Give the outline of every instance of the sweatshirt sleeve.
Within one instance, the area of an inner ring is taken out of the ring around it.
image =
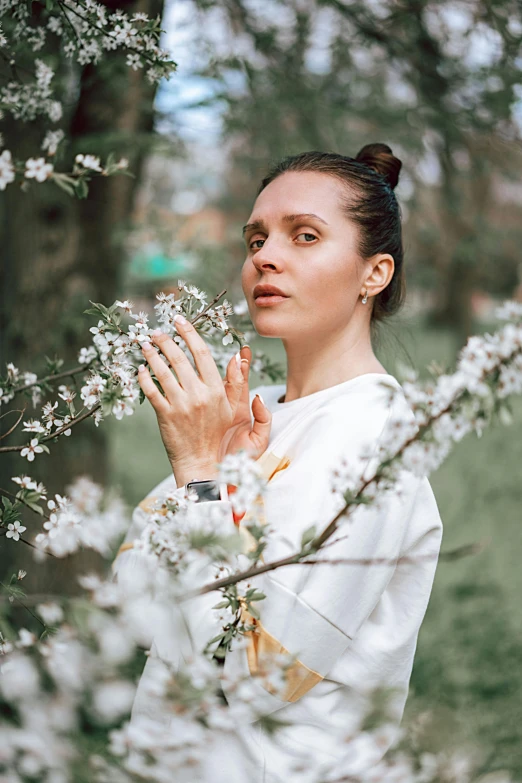
[[[155,503],[168,493],[179,499],[184,496],[184,487],[177,488],[174,476],[172,473],[162,481],[134,508],[129,528],[112,564],[113,579],[125,589],[134,591],[138,570],[144,579],[153,583],[156,575],[156,567],[153,559],[144,556],[135,545],[135,541],[140,538]],[[221,599],[216,591],[186,602],[180,612],[190,618],[192,644],[202,646],[220,630],[217,618],[210,610]],[[225,535],[238,532],[238,527],[234,520],[234,513],[231,502],[227,501],[207,501],[195,504],[190,512],[203,522],[213,522],[213,527]],[[210,562],[197,569],[191,568],[192,589],[207,583],[215,577],[216,569]],[[163,629],[156,628],[152,619],[142,646],[150,647],[154,638],[163,633]],[[157,598],[157,593],[153,589],[149,598],[151,610]],[[264,387],[256,387],[250,391],[250,403],[257,391]],[[162,651],[166,656],[166,645],[162,644]],[[150,616],[155,617],[152,610]]]
[[[302,564],[287,566],[255,577],[255,584],[267,597],[258,604],[260,616],[245,653],[250,674],[260,673],[275,656],[289,657],[285,686],[272,701],[264,699],[270,710],[298,700],[325,677],[353,643],[370,617],[380,612],[381,622],[379,633],[390,639],[400,637],[408,645],[415,641],[426,607],[436,567],[442,528],[438,509],[427,479],[402,470],[398,485],[383,496],[378,504],[360,505],[342,522],[334,535],[313,559],[322,562],[313,566]],[[321,532],[344,505],[344,500],[332,491],[333,470],[345,461],[354,474],[372,475],[372,464],[359,458],[361,446],[376,447],[391,420],[391,409],[371,411],[363,399],[347,413],[342,398],[314,417],[289,467],[273,476],[265,496],[265,518],[274,530],[264,558],[267,563],[298,551],[303,531],[313,525]],[[387,589],[401,565],[396,561],[407,552],[416,555],[405,568],[400,593]],[[405,404],[400,397],[392,405],[396,414]],[[262,685],[268,691],[275,694],[275,689]]]

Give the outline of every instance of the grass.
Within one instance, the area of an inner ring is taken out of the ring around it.
[[[522,488],[520,469],[522,462],[522,400],[516,399],[513,406],[514,420],[508,427],[499,424],[485,431],[481,438],[473,434],[459,443],[446,461],[430,478],[444,525],[443,549],[448,550],[469,542],[488,541],[480,554],[439,566],[427,614],[420,633],[405,721],[431,709],[437,729],[425,750],[432,751],[467,739],[483,749],[487,769],[505,768],[522,779],[522,666],[522,606],[520,599],[522,592],[522,538],[520,534]],[[138,414],[112,427],[113,480],[131,504],[137,503],[169,470],[152,410],[144,404]],[[380,360],[394,374],[397,361],[406,362],[408,358],[426,376],[425,368],[433,359],[446,368],[454,365],[457,347],[450,332],[426,329],[418,320],[401,321],[393,330],[398,340],[388,338],[377,350]],[[284,364],[284,352],[280,342],[259,338],[251,343],[253,350],[261,349]],[[251,387],[266,382],[253,377]]]

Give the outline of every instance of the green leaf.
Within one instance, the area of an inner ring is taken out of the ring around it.
[[[110,315],[109,309],[104,305],[100,303],[93,302],[89,299],[90,302],[96,310],[100,312],[104,315],[106,319],[108,319]]]
[[[258,610],[256,607],[249,604],[248,607],[248,611],[252,617],[259,620],[260,619],[260,615]]]
[[[260,591],[257,590],[257,588],[252,588],[245,593],[245,598],[250,601],[256,601],[265,599],[266,595]]]
[[[76,194],[79,199],[83,199],[87,197],[89,189],[87,182],[83,177],[76,182]]]
[[[59,187],[63,190],[69,195],[75,197],[75,187],[60,177],[54,175],[53,182]]]
[[[225,608],[229,606],[229,601],[227,600],[223,600],[211,608],[216,609]]]
[[[218,635],[212,638],[207,644],[207,646],[208,646],[214,643],[223,639],[224,639],[225,635],[226,635],[225,632],[223,632]]]
[[[25,597],[26,595],[25,591],[21,588],[16,585],[11,585],[6,587],[9,594],[13,596],[14,598],[21,599]]]
[[[310,542],[316,537],[316,526],[312,525],[303,532],[301,539],[301,549],[305,549]]]

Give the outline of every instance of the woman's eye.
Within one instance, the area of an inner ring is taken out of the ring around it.
[[[259,247],[255,248],[254,247],[255,243],[258,242],[263,242],[266,240],[261,239],[257,239],[259,240],[254,240],[254,241],[250,243],[249,247],[251,248],[249,249],[259,249]]]
[[[304,232],[298,235],[297,234],[296,240],[300,237],[306,237],[305,243],[309,243],[309,240],[313,240],[317,239],[317,237],[310,233],[306,233]]]

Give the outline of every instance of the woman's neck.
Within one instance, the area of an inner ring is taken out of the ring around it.
[[[326,339],[324,335],[305,336],[303,341],[283,340],[287,358],[287,375],[286,394],[283,401],[289,402],[344,382],[365,373],[376,372],[388,373],[374,354],[367,328],[362,334],[353,334],[347,330],[340,334],[334,335],[330,334]]]

